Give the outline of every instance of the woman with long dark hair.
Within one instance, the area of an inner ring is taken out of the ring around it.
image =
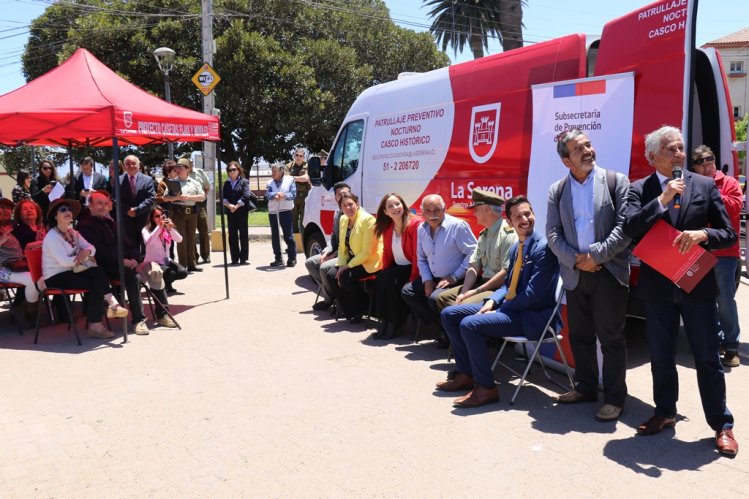
[[[14,204],[16,204],[25,199],[31,199],[30,186],[31,188],[31,177],[28,171],[24,170],[19,170],[16,175],[17,185],[12,190],[12,200]]]
[[[417,229],[423,219],[411,213],[404,199],[397,192],[384,195],[379,205],[376,216],[375,233],[382,238],[383,248],[382,268],[376,277],[376,293],[375,310],[380,322],[378,331],[372,338],[385,340],[395,338],[398,329],[405,323],[409,308],[400,296],[403,285],[414,280],[419,274],[416,255],[417,247]]]
[[[182,242],[182,236],[174,227],[166,212],[160,207],[156,205],[149,215],[147,224],[142,230],[142,235],[145,245],[145,255],[143,261],[137,266],[137,270],[143,282],[147,283],[160,303],[156,308],[157,325],[172,328],[177,326],[166,313],[165,308],[168,304],[166,290],[175,279],[182,279],[187,277],[187,270],[183,267],[178,266],[170,257],[169,250],[173,241],[177,243]]]
[[[39,165],[39,173],[36,178],[31,181],[30,189],[31,198],[41,207],[43,215],[46,216],[50,204],[49,195],[50,192],[58,180],[56,170],[52,162],[48,160],[42,160]]]
[[[248,181],[244,176],[244,172],[240,164],[236,161],[231,161],[226,168],[228,178],[223,185],[222,194],[223,204],[226,210],[228,225],[228,240],[232,265],[248,265],[248,218],[251,194]]]

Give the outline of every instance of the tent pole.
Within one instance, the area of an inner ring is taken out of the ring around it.
[[[219,143],[217,141],[216,146],[216,154],[215,152],[217,163],[216,169],[218,176],[218,182],[214,187],[214,192],[219,193],[219,202],[221,218],[221,226],[224,270],[226,299],[230,298],[229,287],[227,255],[227,241],[225,229],[225,208],[223,204],[223,185]],[[215,199],[209,201],[215,203]]]
[[[120,295],[123,307],[127,307],[127,296],[125,290],[124,263],[124,249],[122,227],[123,214],[120,199],[121,184],[119,170],[119,152],[118,139],[114,137],[112,143],[112,153],[114,174],[116,179],[114,183],[115,212],[116,220],[116,231],[117,247],[118,263],[120,283]],[[127,322],[127,316],[123,320],[123,344],[128,343]]]
[[[72,141],[68,141],[68,147],[67,147],[69,159],[69,176],[65,191],[66,191],[66,198],[71,199],[75,199],[74,190],[75,188],[73,160]]]

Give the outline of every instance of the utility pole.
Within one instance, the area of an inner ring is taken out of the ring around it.
[[[215,192],[221,190],[221,186],[217,185],[216,158],[216,144],[212,142],[204,141],[203,146],[204,169],[209,176],[213,179],[213,187],[207,194],[207,206],[208,228],[212,231],[215,227],[216,198]],[[213,68],[214,41],[212,25],[213,15],[212,0],[201,0],[202,14],[201,19],[202,31],[202,48],[203,62],[208,64]],[[214,114],[215,102],[215,90],[204,96],[203,108],[203,112],[210,115]]]

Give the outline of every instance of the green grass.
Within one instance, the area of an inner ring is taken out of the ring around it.
[[[259,208],[259,209],[249,214],[248,219],[248,226],[255,226],[268,227],[269,223],[267,209],[265,208]],[[216,227],[221,227],[221,219],[220,214],[216,214]]]

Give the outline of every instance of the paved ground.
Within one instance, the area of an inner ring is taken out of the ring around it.
[[[592,420],[597,405],[555,406],[550,397],[558,390],[533,374],[534,385],[523,388],[514,407],[507,404],[514,381],[504,372],[497,372],[503,401],[483,409],[456,411],[448,397],[433,394],[432,388],[449,367],[444,353],[425,341],[415,346],[406,337],[384,347],[368,339],[369,330],[331,321],[327,314],[309,311],[315,296],[303,265],[278,271],[265,266],[273,258],[267,241],[251,245],[251,266],[231,268],[231,300],[224,300],[223,271],[214,252],[214,265],[178,284],[185,294],[172,299],[182,331],[153,330],[149,336],[131,336],[128,344],[87,339],[80,348],[63,326],[44,328],[39,345],[33,345],[30,332],[21,337],[0,313],[0,394],[0,496],[5,497],[423,497],[493,496],[530,497],[551,493],[562,497],[709,496],[745,495],[749,487],[749,355],[743,344],[743,366],[727,374],[729,403],[737,419],[737,435],[743,450],[735,460],[719,457],[702,414],[685,342],[679,346],[681,388],[680,419],[675,429],[650,437],[635,437],[635,426],[651,415],[650,377],[640,322],[630,324],[629,399],[621,421],[605,425]],[[739,289],[740,310],[748,310],[749,286]],[[749,316],[743,314],[742,329],[749,332]]]

